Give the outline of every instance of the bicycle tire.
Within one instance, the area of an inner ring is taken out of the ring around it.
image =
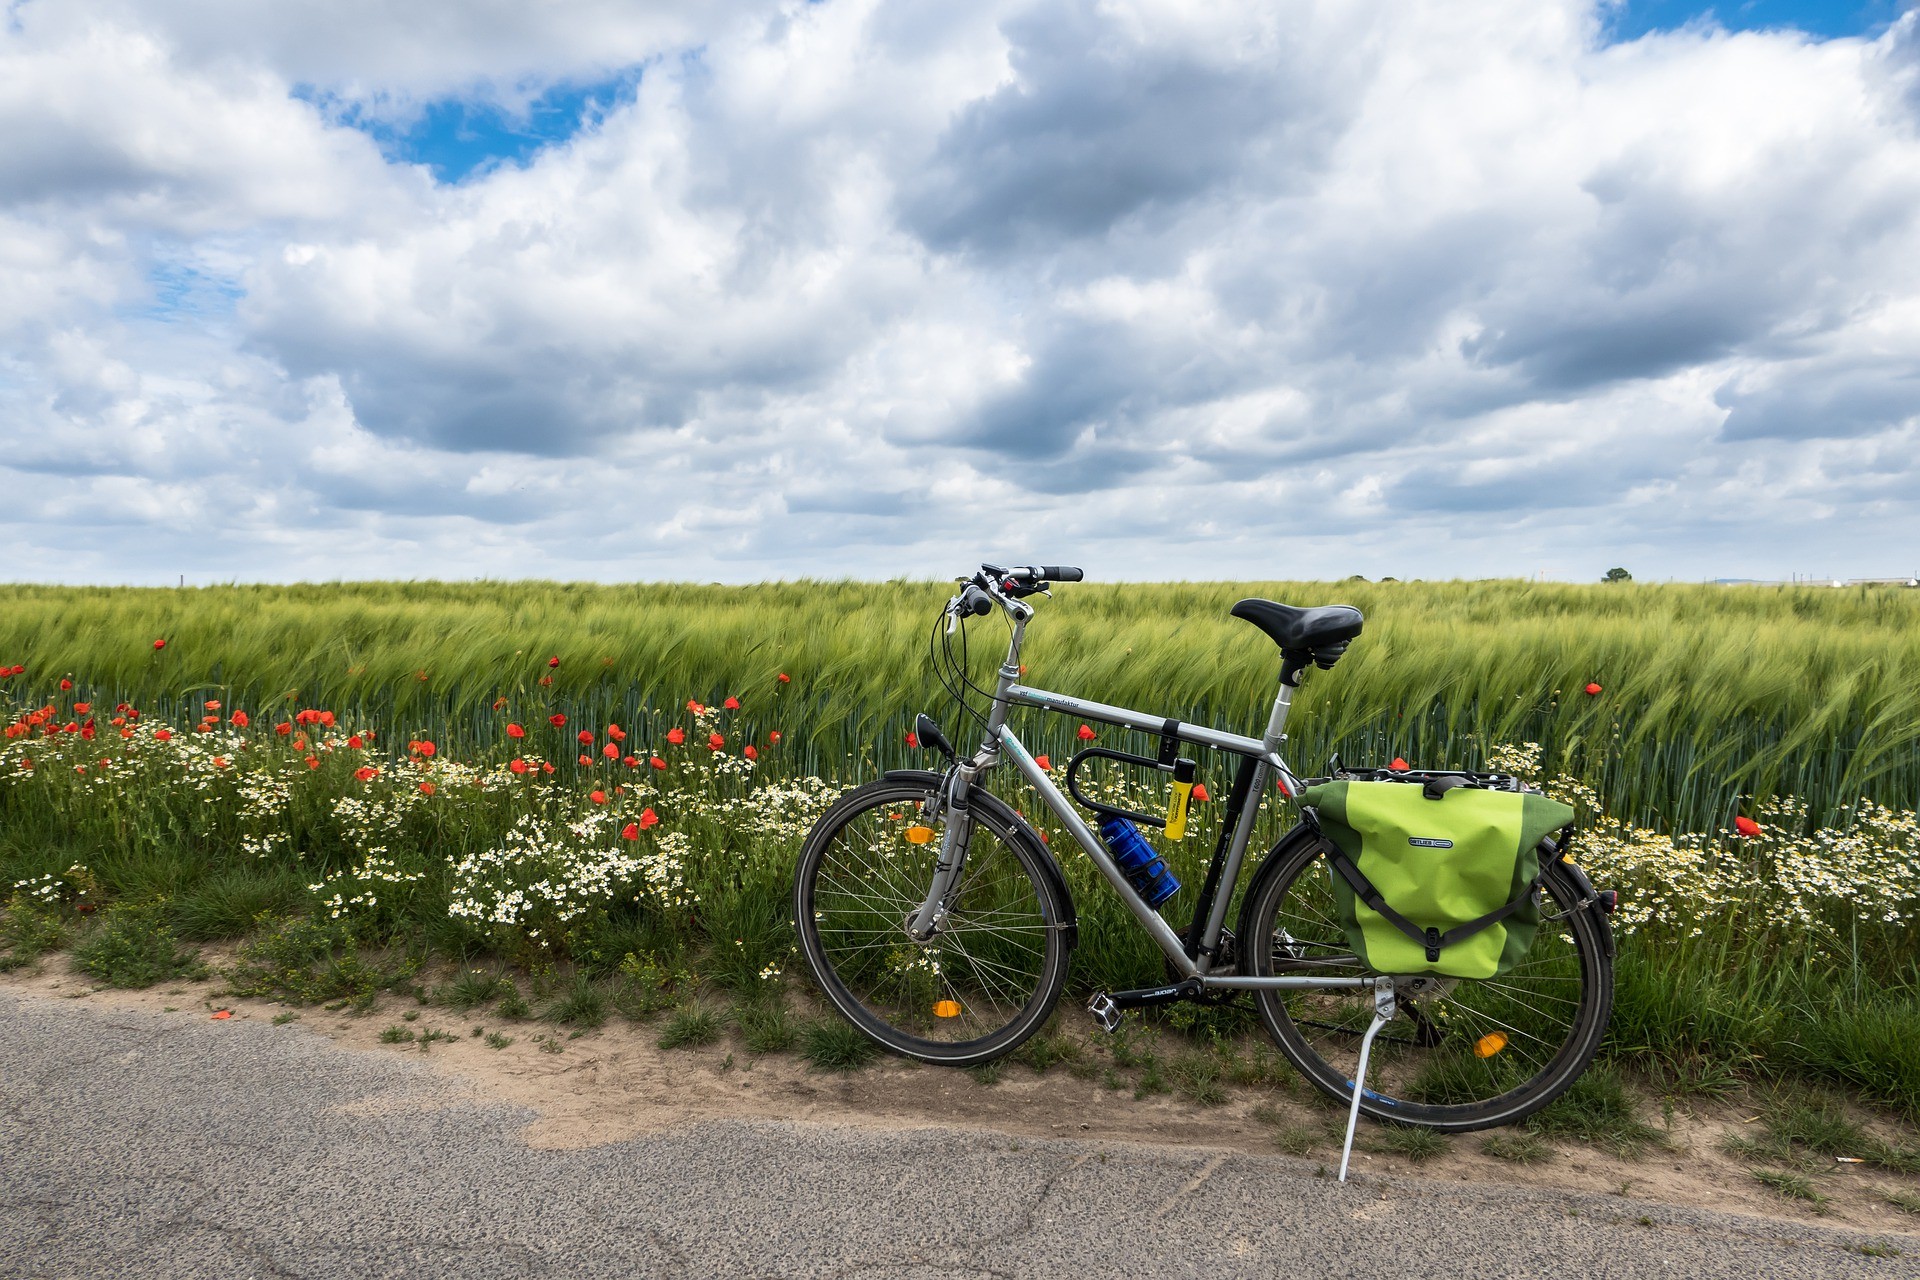
[[[1597,1054],[1610,1015],[1613,993],[1612,950],[1608,924],[1593,906],[1580,907],[1582,883],[1571,870],[1555,864],[1543,876],[1540,926],[1532,948],[1512,970],[1486,980],[1442,980],[1424,993],[1399,993],[1401,1013],[1376,1039],[1360,1110],[1375,1119],[1459,1133],[1517,1122],[1545,1106],[1570,1087]],[[1246,895],[1241,917],[1243,971],[1260,975],[1369,974],[1353,954],[1335,914],[1325,838],[1298,827],[1279,842]],[[1360,1040],[1373,1015],[1373,993],[1362,991],[1259,991],[1254,1002],[1265,1028],[1288,1060],[1317,1088],[1344,1104],[1350,1103]]]
[[[922,844],[909,843],[904,833],[918,811],[938,796],[938,774],[914,779],[886,779],[862,785],[846,795],[815,824],[803,847],[795,873],[794,918],[803,957],[818,989],[855,1026],[890,1052],[929,1063],[960,1066],[983,1064],[1010,1052],[1046,1022],[1065,982],[1073,940],[1073,915],[1063,882],[1042,845],[1002,802],[975,787],[967,861],[939,932],[924,945],[910,938],[903,925],[923,902],[944,829]]]

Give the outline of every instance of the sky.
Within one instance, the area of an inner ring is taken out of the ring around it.
[[[953,576],[982,561],[1080,563],[1094,579],[1534,576],[1591,581],[1618,564],[1644,580],[1906,575],[1920,570],[1920,14],[1889,0],[1701,5],[1675,0],[1260,0],[981,0],[977,3],[475,0],[456,6],[355,0],[0,0],[0,578],[83,583],[546,577],[608,581]]]

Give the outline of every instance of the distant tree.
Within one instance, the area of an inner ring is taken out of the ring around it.
[[[1603,581],[1608,582],[1623,582],[1632,580],[1632,575],[1627,569],[1620,567],[1615,567],[1608,570],[1604,576]]]

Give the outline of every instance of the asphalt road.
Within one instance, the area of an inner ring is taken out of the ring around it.
[[[880,1132],[795,1124],[707,1122],[584,1150],[532,1151],[518,1136],[527,1112],[451,1099],[446,1080],[397,1055],[349,1051],[298,1027],[124,1011],[0,993],[0,1276],[11,1277],[1015,1276],[1628,1277],[1920,1276],[1920,1250],[1885,1259],[1855,1252],[1867,1236],[1598,1198],[1410,1181],[1333,1184],[1299,1161],[1192,1150],[1014,1139],[998,1134],[933,1129]]]

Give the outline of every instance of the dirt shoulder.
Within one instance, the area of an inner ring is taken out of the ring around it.
[[[203,1021],[226,1009],[234,1021],[278,1022],[288,1034],[320,1034],[344,1048],[420,1059],[448,1083],[448,1100],[470,1098],[514,1104],[535,1114],[523,1137],[535,1149],[581,1148],[616,1142],[700,1118],[761,1118],[875,1130],[933,1126],[992,1131],[1014,1137],[1061,1137],[1210,1149],[1301,1159],[1309,1168],[1337,1164],[1341,1114],[1305,1089],[1229,1087],[1219,1106],[1114,1088],[1099,1070],[1056,1066],[1043,1074],[1013,1062],[990,1074],[950,1071],[885,1057],[854,1073],[820,1073],[795,1054],[753,1055],[732,1032],[697,1048],[661,1049],[659,1024],[632,1024],[618,1018],[584,1033],[537,1020],[510,1021],[478,1008],[468,1014],[388,994],[365,1013],[229,997],[222,979],[171,982],[140,992],[97,987],[54,954],[34,969],[0,976],[0,988],[22,996],[165,1013]],[[1619,1196],[1624,1213],[1637,1201],[1915,1236],[1920,1253],[1920,1217],[1894,1206],[1888,1196],[1920,1206],[1920,1175],[1808,1155],[1797,1168],[1824,1206],[1788,1198],[1753,1177],[1754,1160],[1728,1153],[1727,1140],[1759,1131],[1757,1107],[1734,1102],[1677,1105],[1670,1116],[1648,1115],[1664,1140],[1627,1157],[1581,1142],[1538,1140],[1523,1164],[1487,1153],[1484,1133],[1447,1139],[1419,1161],[1385,1146],[1385,1131],[1363,1123],[1357,1172]],[[1913,1139],[1872,1120],[1885,1138],[1910,1145]]]

